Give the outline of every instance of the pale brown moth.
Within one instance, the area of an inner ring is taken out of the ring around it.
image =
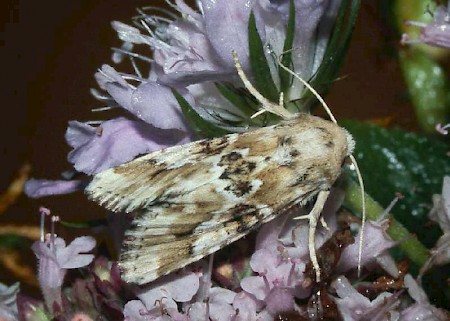
[[[320,282],[320,271],[314,249],[314,233],[321,210],[331,187],[340,174],[343,161],[353,152],[354,142],[349,132],[334,123],[308,114],[290,114],[282,105],[282,96],[279,105],[270,102],[260,95],[248,81],[235,54],[234,56],[238,72],[246,87],[262,104],[262,112],[272,112],[285,119],[278,124],[243,133],[237,133],[218,138],[200,140],[184,145],[167,148],[138,158],[130,162],[95,175],[86,192],[90,198],[114,212],[134,214],[132,225],[126,232],[119,263],[124,281],[140,284],[147,283],[209,255],[237,240],[296,205],[302,205],[317,196],[316,202],[310,214],[305,217],[310,221],[309,245],[312,262],[316,272],[316,280]]]

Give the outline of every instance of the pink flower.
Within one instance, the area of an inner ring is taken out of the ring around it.
[[[343,275],[334,281],[332,286],[335,288],[338,298],[334,299],[337,305],[344,321],[361,321],[370,319],[372,321],[381,321],[398,320],[398,311],[399,301],[396,296],[387,292],[380,293],[373,301],[358,292]]]
[[[450,316],[449,312],[442,309],[439,309],[429,303],[428,299],[424,291],[417,283],[412,277],[409,273],[404,279],[405,286],[408,290],[409,295],[415,300],[415,304],[408,307],[401,312],[401,321],[440,321],[449,320]]]
[[[47,307],[52,312],[55,308],[62,309],[61,289],[65,275],[68,269],[80,268],[91,263],[94,257],[92,254],[83,254],[90,251],[95,247],[96,243],[94,238],[87,236],[79,237],[74,240],[67,246],[64,240],[53,233],[54,226],[52,225],[52,233],[46,235],[45,239],[33,243],[32,248],[38,259],[38,279]],[[43,216],[51,214],[47,209],[41,208],[42,226],[43,224]],[[52,224],[56,221],[53,216]]]
[[[362,251],[361,266],[365,266],[372,263],[375,263],[377,258],[379,257],[396,244],[387,234],[386,231],[389,226],[389,222],[386,220],[381,222],[369,221],[366,222],[364,233],[364,237]],[[343,273],[355,268],[358,266],[359,241],[360,237],[360,231],[355,239],[355,242],[344,249],[341,255],[340,261],[337,267],[338,273]]]

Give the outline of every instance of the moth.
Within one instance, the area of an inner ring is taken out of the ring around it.
[[[346,157],[352,153],[354,145],[353,137],[344,129],[332,122],[307,114],[302,113],[289,116],[277,124],[247,132],[230,134],[219,138],[205,139],[179,146],[170,147],[138,158],[130,162],[95,175],[86,192],[90,198],[110,210],[121,213],[133,213],[132,226],[126,231],[119,263],[124,281],[140,284],[147,283],[198,260],[236,241],[265,223],[284,213],[293,206],[302,205],[318,196],[312,211],[307,217],[310,221],[310,255],[319,281],[320,271],[314,250],[314,230],[329,190],[340,174],[342,165]],[[244,82],[254,96],[258,95],[243,73],[236,56],[237,67]],[[280,106],[263,100],[262,105],[268,111],[276,113]]]

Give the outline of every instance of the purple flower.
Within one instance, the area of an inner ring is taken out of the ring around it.
[[[166,320],[165,316],[170,315],[174,320],[182,318],[177,308],[177,303],[185,303],[190,301],[198,291],[200,283],[198,275],[192,272],[183,272],[179,273],[174,273],[160,278],[146,287],[136,290],[137,297],[141,300],[134,300],[129,302],[125,305],[124,312],[125,320],[133,321],[148,320],[150,317],[156,320]]]
[[[404,279],[405,286],[408,290],[409,295],[415,300],[415,304],[412,305],[401,311],[400,320],[403,321],[442,321],[450,319],[450,312],[437,308],[429,303],[428,299],[424,291],[417,283],[412,277],[409,273]]]
[[[52,226],[52,233],[46,235],[45,240],[42,239],[33,243],[32,248],[39,261],[38,266],[38,280],[48,309],[53,312],[57,307],[60,311],[62,307],[61,289],[67,269],[79,268],[87,265],[92,262],[94,255],[84,253],[92,250],[96,244],[95,240],[91,237],[86,236],[75,238],[67,247],[64,240],[53,233],[54,227]],[[50,215],[47,209],[41,209],[41,216]],[[56,221],[52,217],[52,224]]]
[[[398,311],[399,302],[396,296],[387,292],[380,293],[373,301],[358,292],[343,275],[335,280],[332,286],[334,287],[338,297],[335,300],[344,321],[359,321],[368,320],[367,317],[370,316],[370,321],[379,321],[398,320]]]
[[[251,117],[222,96],[213,82],[218,81],[240,85],[232,58],[231,50],[237,50],[244,69],[250,71],[248,43],[248,24],[250,12],[254,12],[258,32],[266,48],[266,53],[274,81],[279,85],[278,66],[273,57],[282,54],[289,11],[289,0],[271,1],[266,0],[244,1],[221,1],[203,0],[197,2],[198,10],[191,8],[182,0],[177,0],[172,7],[179,15],[167,12],[161,17],[163,10],[152,16],[146,8],[140,11],[140,21],[145,27],[140,29],[118,22],[111,24],[125,44],[114,53],[114,61],[121,61],[125,55],[131,58],[135,74],[126,74],[118,72],[110,65],[103,65],[95,76],[100,88],[106,91],[108,95],[103,95],[93,89],[94,96],[106,104],[105,110],[121,107],[128,116],[101,122],[98,127],[91,126],[93,122],[83,123],[75,121],[70,122],[66,135],[67,142],[73,149],[68,156],[76,171],[91,175],[134,159],[138,155],[149,153],[169,146],[191,142],[194,136],[177,101],[172,94],[172,89],[176,89],[197,112],[205,120],[232,131],[244,131]],[[292,54],[294,70],[302,77],[309,78],[319,67],[335,17],[341,1],[337,0],[295,0],[296,29]],[[28,184],[27,192],[32,197],[69,193],[85,186],[79,181],[72,182],[35,180]],[[290,100],[298,100],[304,86],[294,80],[292,88],[284,96]],[[131,52],[134,45],[148,45],[154,54],[150,58]],[[150,72],[145,76],[134,63],[134,59],[140,59],[149,64]]]
[[[189,319],[192,321],[197,321],[205,320],[205,316],[209,315],[212,320],[223,321],[231,321],[236,314],[236,312],[232,304],[236,295],[236,293],[227,289],[222,288],[218,287],[214,287],[209,290],[208,299],[208,303],[202,302],[196,302],[191,305],[187,308]]]
[[[103,122],[100,126],[95,127],[82,123],[74,121],[70,122],[66,135],[66,140],[73,149],[68,156],[69,161],[73,163],[76,170],[88,174],[94,174],[104,170],[121,164],[131,160],[135,157],[141,154],[152,152],[159,149],[179,143],[187,142],[188,138],[175,129],[163,131],[145,123],[120,117],[115,119]]]
[[[54,195],[66,194],[78,191],[83,189],[87,185],[86,181],[80,180],[58,180],[30,179],[25,183],[24,191],[27,196],[31,198],[37,198]]]
[[[101,72],[118,85],[115,92],[105,84],[105,79],[98,79],[100,86],[108,91],[117,103],[126,109],[131,111],[129,100],[122,97],[128,91],[128,96],[134,91],[123,78],[131,79],[141,82],[141,86],[146,82],[154,82],[160,85],[165,84],[180,89],[185,87],[194,99],[192,106],[208,121],[219,120],[219,124],[226,127],[230,126],[223,120],[234,121],[249,117],[244,115],[219,94],[212,81],[226,81],[230,83],[237,83],[236,73],[231,53],[233,49],[237,51],[244,69],[250,71],[248,43],[248,21],[252,10],[255,15],[258,32],[265,46],[270,69],[275,82],[279,83],[277,62],[272,57],[282,54],[289,11],[289,0],[277,1],[260,0],[252,1],[218,1],[206,0],[198,1],[198,11],[190,8],[184,1],[179,0],[172,7],[180,13],[180,18],[160,16],[160,12],[154,15],[141,11],[142,23],[149,27],[140,29],[118,22],[111,24],[128,48],[132,48],[131,44],[143,44],[149,46],[153,53],[153,60],[130,52],[120,51],[121,56],[125,54],[150,62],[152,68],[147,81],[139,75],[122,75],[112,71],[111,67]],[[341,1],[337,0],[328,0],[322,1],[314,0],[300,1],[294,1],[296,20],[292,57],[294,69],[300,76],[307,79],[315,72],[321,63],[331,29]],[[299,98],[303,85],[296,80],[285,96],[292,100]],[[149,102],[141,104],[140,111],[147,110]],[[121,97],[117,97],[117,91],[122,91]],[[145,97],[150,96],[142,91]],[[164,103],[160,108],[166,108]]]
[[[428,216],[433,221],[438,223],[443,233],[440,237],[431,251],[430,258],[422,268],[420,274],[422,275],[433,266],[446,264],[450,262],[450,176],[445,176],[443,181],[442,194],[440,195],[433,195],[433,207]]]
[[[419,27],[421,31],[419,39],[410,39],[407,34],[402,35],[402,43],[410,44],[417,43],[422,43],[434,46],[446,48],[450,48],[450,18],[449,9],[444,6],[439,6],[436,10],[433,15],[433,20],[431,23],[427,23],[412,21],[407,21],[407,24]]]
[[[448,135],[450,127],[450,123],[446,124],[447,125],[443,125],[439,123],[437,124],[436,124],[435,128],[440,134],[444,135]]]
[[[381,222],[367,221],[365,227],[363,244],[362,249],[361,266],[365,266],[371,263],[374,263],[379,256],[386,253],[387,250],[397,244],[387,235],[386,231],[389,226],[389,222],[386,220]],[[357,267],[359,262],[358,261],[359,245],[360,233],[359,231],[354,243],[345,248],[341,255],[340,261],[337,267],[337,271],[340,273],[346,272]]]

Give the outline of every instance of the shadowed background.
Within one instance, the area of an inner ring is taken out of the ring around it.
[[[93,75],[102,64],[111,62],[111,47],[118,47],[121,43],[109,24],[113,19],[128,23],[137,6],[166,4],[162,1],[113,0],[81,1],[3,1],[0,13],[0,59],[2,66],[2,114],[0,126],[0,148],[1,154],[0,191],[4,191],[22,165],[28,162],[32,167],[32,177],[54,179],[60,178],[60,173],[72,168],[65,158],[70,149],[66,144],[64,138],[67,122],[74,119],[84,121],[94,118],[89,109],[103,106],[90,95],[89,89],[97,87]],[[375,2],[363,1],[352,42],[341,75],[326,98],[338,119],[353,118],[364,120],[380,119],[392,116],[395,124],[407,129],[415,129],[413,110],[406,98],[404,84],[396,60],[390,56],[386,41],[387,31]],[[0,225],[10,223],[37,225],[39,221],[38,206],[44,205],[67,221],[102,217],[104,213],[102,209],[87,200],[82,193],[29,201],[24,195],[0,217]],[[70,230],[58,225],[57,232],[66,237],[67,241],[88,231]],[[0,264],[0,282],[11,283],[15,278]],[[28,264],[35,265],[32,250],[25,254],[28,259]],[[130,64],[126,64],[117,70],[128,70]]]

